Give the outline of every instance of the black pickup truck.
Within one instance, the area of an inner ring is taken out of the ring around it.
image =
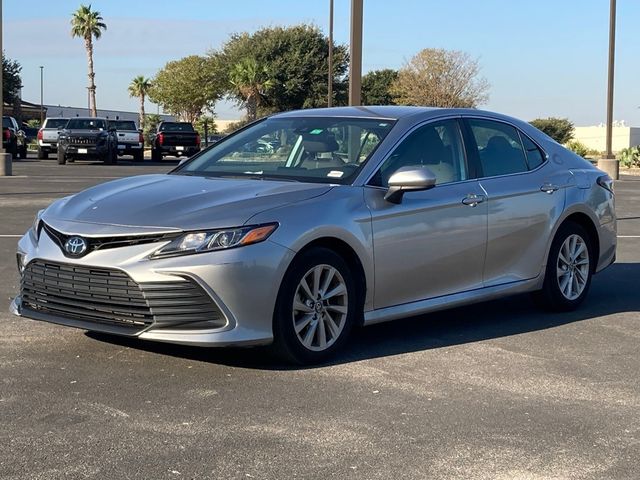
[[[109,164],[117,164],[117,140],[115,128],[108,126],[107,118],[86,117],[88,118],[76,117],[70,119],[58,136],[58,164],[64,164],[68,161],[72,162],[77,159],[97,159]]]
[[[22,159],[26,158],[27,154],[27,144],[24,133],[19,127],[15,119],[9,116],[3,116],[3,130],[2,134],[3,142],[3,147],[7,153],[11,153],[14,159],[18,157]]]
[[[200,151],[200,136],[194,129],[191,123],[183,122],[159,122],[156,133],[152,137],[152,161],[161,161],[163,156],[174,156],[179,157],[183,155],[189,157]]]

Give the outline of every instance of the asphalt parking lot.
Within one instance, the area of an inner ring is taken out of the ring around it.
[[[121,339],[14,317],[8,313],[9,301],[19,290],[14,251],[18,237],[30,227],[35,212],[55,199],[116,177],[166,171],[178,162],[133,164],[128,161],[113,167],[89,162],[58,166],[54,160],[14,162],[14,178],[0,178],[0,454],[0,479],[58,479],[62,478],[227,479],[345,478],[364,479],[640,479],[640,177],[625,177],[616,184],[619,236],[617,263],[595,277],[586,303],[576,313],[550,314],[537,310],[526,295],[375,326],[357,332],[347,351],[329,365],[302,369],[283,366],[258,349],[199,349]]]

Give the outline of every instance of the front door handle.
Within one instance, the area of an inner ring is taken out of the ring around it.
[[[484,202],[486,196],[482,195],[474,194],[468,194],[462,201],[463,204],[469,206],[474,207],[476,206],[480,203]]]
[[[548,194],[552,194],[560,188],[560,187],[554,184],[548,183],[544,183],[540,188],[541,191]]]

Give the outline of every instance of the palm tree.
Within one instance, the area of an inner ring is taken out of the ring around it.
[[[88,88],[90,101],[90,112],[91,116],[97,116],[96,99],[95,90],[96,90],[94,69],[93,64],[93,38],[98,39],[101,37],[102,31],[107,29],[106,24],[102,22],[103,19],[98,11],[92,11],[90,6],[81,5],[78,10],[72,14],[71,23],[71,33],[72,37],[78,37],[84,39],[88,60],[88,70],[89,84]]]
[[[247,117],[249,121],[254,121],[257,117],[258,108],[262,105],[267,92],[273,85],[273,80],[269,79],[266,68],[259,68],[257,61],[253,58],[246,58],[232,67],[230,74],[230,81],[235,91],[235,95],[243,106],[247,109]]]
[[[139,128],[142,129],[144,128],[144,122],[145,112],[144,103],[152,84],[150,79],[140,75],[133,78],[129,86],[128,90],[130,97],[136,97],[140,99],[139,124]]]

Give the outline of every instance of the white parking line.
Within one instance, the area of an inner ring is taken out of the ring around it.
[[[617,238],[640,238],[640,235],[618,235]]]

